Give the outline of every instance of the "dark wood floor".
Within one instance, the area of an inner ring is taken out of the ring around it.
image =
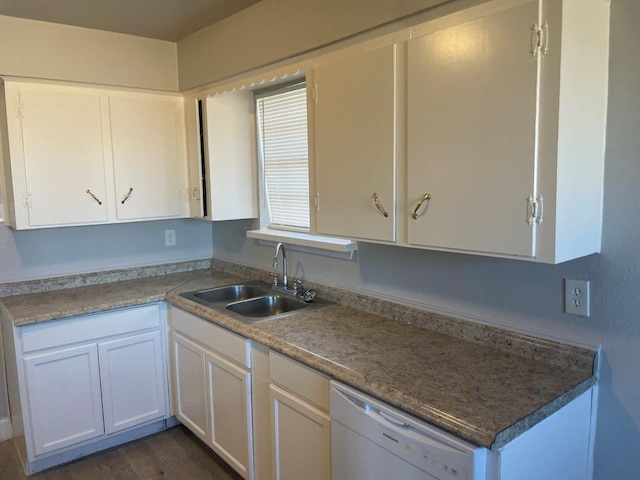
[[[0,480],[23,480],[28,477],[37,480],[152,480],[158,479],[175,480],[241,480],[238,475],[205,445],[182,426],[178,426],[166,431],[77,461],[30,477],[25,476],[16,451],[12,441],[0,442]]]

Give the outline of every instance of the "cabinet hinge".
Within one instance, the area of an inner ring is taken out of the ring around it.
[[[31,195],[27,193],[23,194],[23,206],[26,208],[31,208],[32,206]]]
[[[536,23],[531,27],[531,50],[530,52],[533,57],[537,59],[539,56],[544,55],[548,53],[548,42],[549,36],[548,23],[544,22],[541,26]]]
[[[534,223],[538,225],[542,224],[543,220],[543,198],[541,194],[536,197],[529,195],[526,200],[527,204],[527,216],[526,221],[529,225],[533,226]]]
[[[319,195],[317,192],[314,197],[314,203],[316,212],[317,211],[319,211],[320,204]]]
[[[317,91],[317,84],[314,84],[314,86],[311,92],[312,99],[314,103],[317,103],[317,96],[318,98]]]

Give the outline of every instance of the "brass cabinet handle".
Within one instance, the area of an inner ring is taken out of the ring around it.
[[[379,196],[377,193],[373,193],[373,198],[375,206],[380,213],[385,217],[388,217],[389,215],[388,213],[381,204],[379,200]]]
[[[86,192],[88,194],[100,205],[102,205],[102,202],[89,190],[91,189],[87,189]]]
[[[415,208],[413,213],[412,216],[413,219],[418,219],[418,214],[419,210],[425,201],[430,200],[431,196],[429,193],[425,193]]]
[[[123,204],[128,200],[131,195],[133,191],[133,188],[130,188],[128,192],[124,198],[121,202],[121,204]]]

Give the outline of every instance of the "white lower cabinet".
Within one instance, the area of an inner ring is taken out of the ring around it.
[[[271,378],[270,395],[272,407],[273,476],[275,480],[329,480],[331,476],[330,449],[330,417],[328,411],[329,384],[327,378],[319,373],[294,361],[275,353],[270,352],[270,370]]]
[[[171,349],[173,357],[173,364],[172,383],[174,415],[195,434],[205,442],[208,436],[205,376],[205,349],[175,332],[171,333]]]
[[[24,358],[27,400],[32,425],[34,455],[42,455],[102,435],[104,431],[97,344],[93,343],[87,345],[59,350],[43,354],[37,354]]]
[[[252,431],[251,422],[251,374],[245,369],[211,352],[206,353],[207,388],[211,436],[210,440],[212,448],[245,478],[249,478],[252,464],[250,441]]]
[[[275,480],[294,480],[298,479],[313,480],[330,480],[330,418],[328,414],[300,398],[272,384],[271,389],[271,397],[273,412],[274,472]]]
[[[31,474],[115,445],[164,429],[168,411],[168,394],[163,329],[163,308],[161,303],[34,324],[16,328],[6,314],[2,316],[3,337],[10,394],[12,429],[27,472]]]
[[[159,330],[143,334],[100,343],[98,345],[105,432],[109,434],[121,431],[142,423],[165,416],[167,411],[166,400],[167,384],[165,374],[162,334]]]
[[[196,316],[176,308],[172,307],[170,313],[172,365],[171,382],[173,413],[183,424],[204,441],[235,470],[245,479],[254,479],[254,467],[252,432],[250,354],[249,341]]]

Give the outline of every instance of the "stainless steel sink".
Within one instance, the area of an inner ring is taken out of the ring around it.
[[[269,295],[229,304],[226,309],[243,316],[251,318],[263,318],[278,315],[309,307],[309,304],[299,301],[293,298],[274,295]]]
[[[295,314],[299,312],[314,310],[332,303],[316,299],[312,302],[305,302],[292,295],[276,293],[269,284],[257,281],[251,281],[245,283],[241,283],[182,293],[181,296],[211,309],[231,316],[236,319],[245,323],[258,323]]]
[[[228,303],[251,298],[259,297],[267,294],[268,290],[267,289],[257,285],[245,284],[238,284],[236,285],[231,285],[195,292],[193,297],[209,302],[214,303],[223,302]]]

